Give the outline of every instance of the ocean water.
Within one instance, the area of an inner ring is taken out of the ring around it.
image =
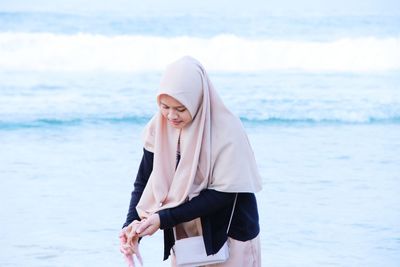
[[[162,70],[166,64],[185,54],[193,55],[203,62],[216,88],[226,104],[243,122],[252,144],[263,179],[264,190],[257,193],[260,215],[263,266],[285,267],[298,266],[372,266],[400,267],[400,18],[375,16],[345,17],[310,17],[220,16],[211,12],[197,15],[141,16],[116,16],[43,13],[0,12],[0,213],[2,221],[0,233],[0,266],[125,266],[118,249],[118,233],[126,215],[133,183],[141,156],[141,132],[146,122],[156,111],[155,95]],[[158,233],[143,240],[141,246],[145,266],[169,266],[169,262],[162,262],[162,236]]]

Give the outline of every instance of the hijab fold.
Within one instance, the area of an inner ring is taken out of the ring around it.
[[[181,129],[173,128],[159,111],[146,126],[144,133],[144,148],[154,153],[153,170],[139,202],[136,208],[141,218],[145,218],[162,209],[175,207],[196,196],[205,188],[212,189],[223,192],[258,192],[261,188],[261,179],[249,141],[240,120],[227,109],[217,94],[203,66],[196,60],[187,56],[167,66],[161,81],[157,99],[158,104],[160,104],[159,97],[164,94],[171,96],[183,104],[188,110],[193,118],[192,122]],[[175,161],[179,135],[181,159],[177,168]]]

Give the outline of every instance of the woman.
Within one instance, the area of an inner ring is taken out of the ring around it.
[[[177,266],[172,248],[177,239],[199,235],[203,235],[205,249],[208,255],[217,253],[228,239],[229,245],[229,260],[214,266],[261,266],[258,214],[256,199],[254,193],[261,190],[261,179],[259,175],[253,153],[246,134],[239,119],[226,108],[214,89],[203,66],[192,57],[184,57],[168,66],[162,78],[157,98],[160,110],[147,125],[144,134],[144,153],[135,182],[126,222],[120,235],[121,251],[127,258],[129,265],[133,266],[132,253],[141,261],[138,246],[139,238],[152,234],[159,229],[164,230],[164,261],[171,255],[172,266]],[[233,209],[233,216],[228,232],[227,231]]]

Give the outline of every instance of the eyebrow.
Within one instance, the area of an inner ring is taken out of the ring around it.
[[[187,108],[183,105],[178,106],[173,107],[171,108]],[[172,107],[170,106],[166,104],[161,101],[160,103],[163,105],[167,106],[168,107]]]

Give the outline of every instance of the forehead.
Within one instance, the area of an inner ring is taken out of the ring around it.
[[[166,94],[163,94],[159,96],[159,99],[161,103],[167,105],[171,107],[183,107],[184,105],[180,102],[174,98]]]

